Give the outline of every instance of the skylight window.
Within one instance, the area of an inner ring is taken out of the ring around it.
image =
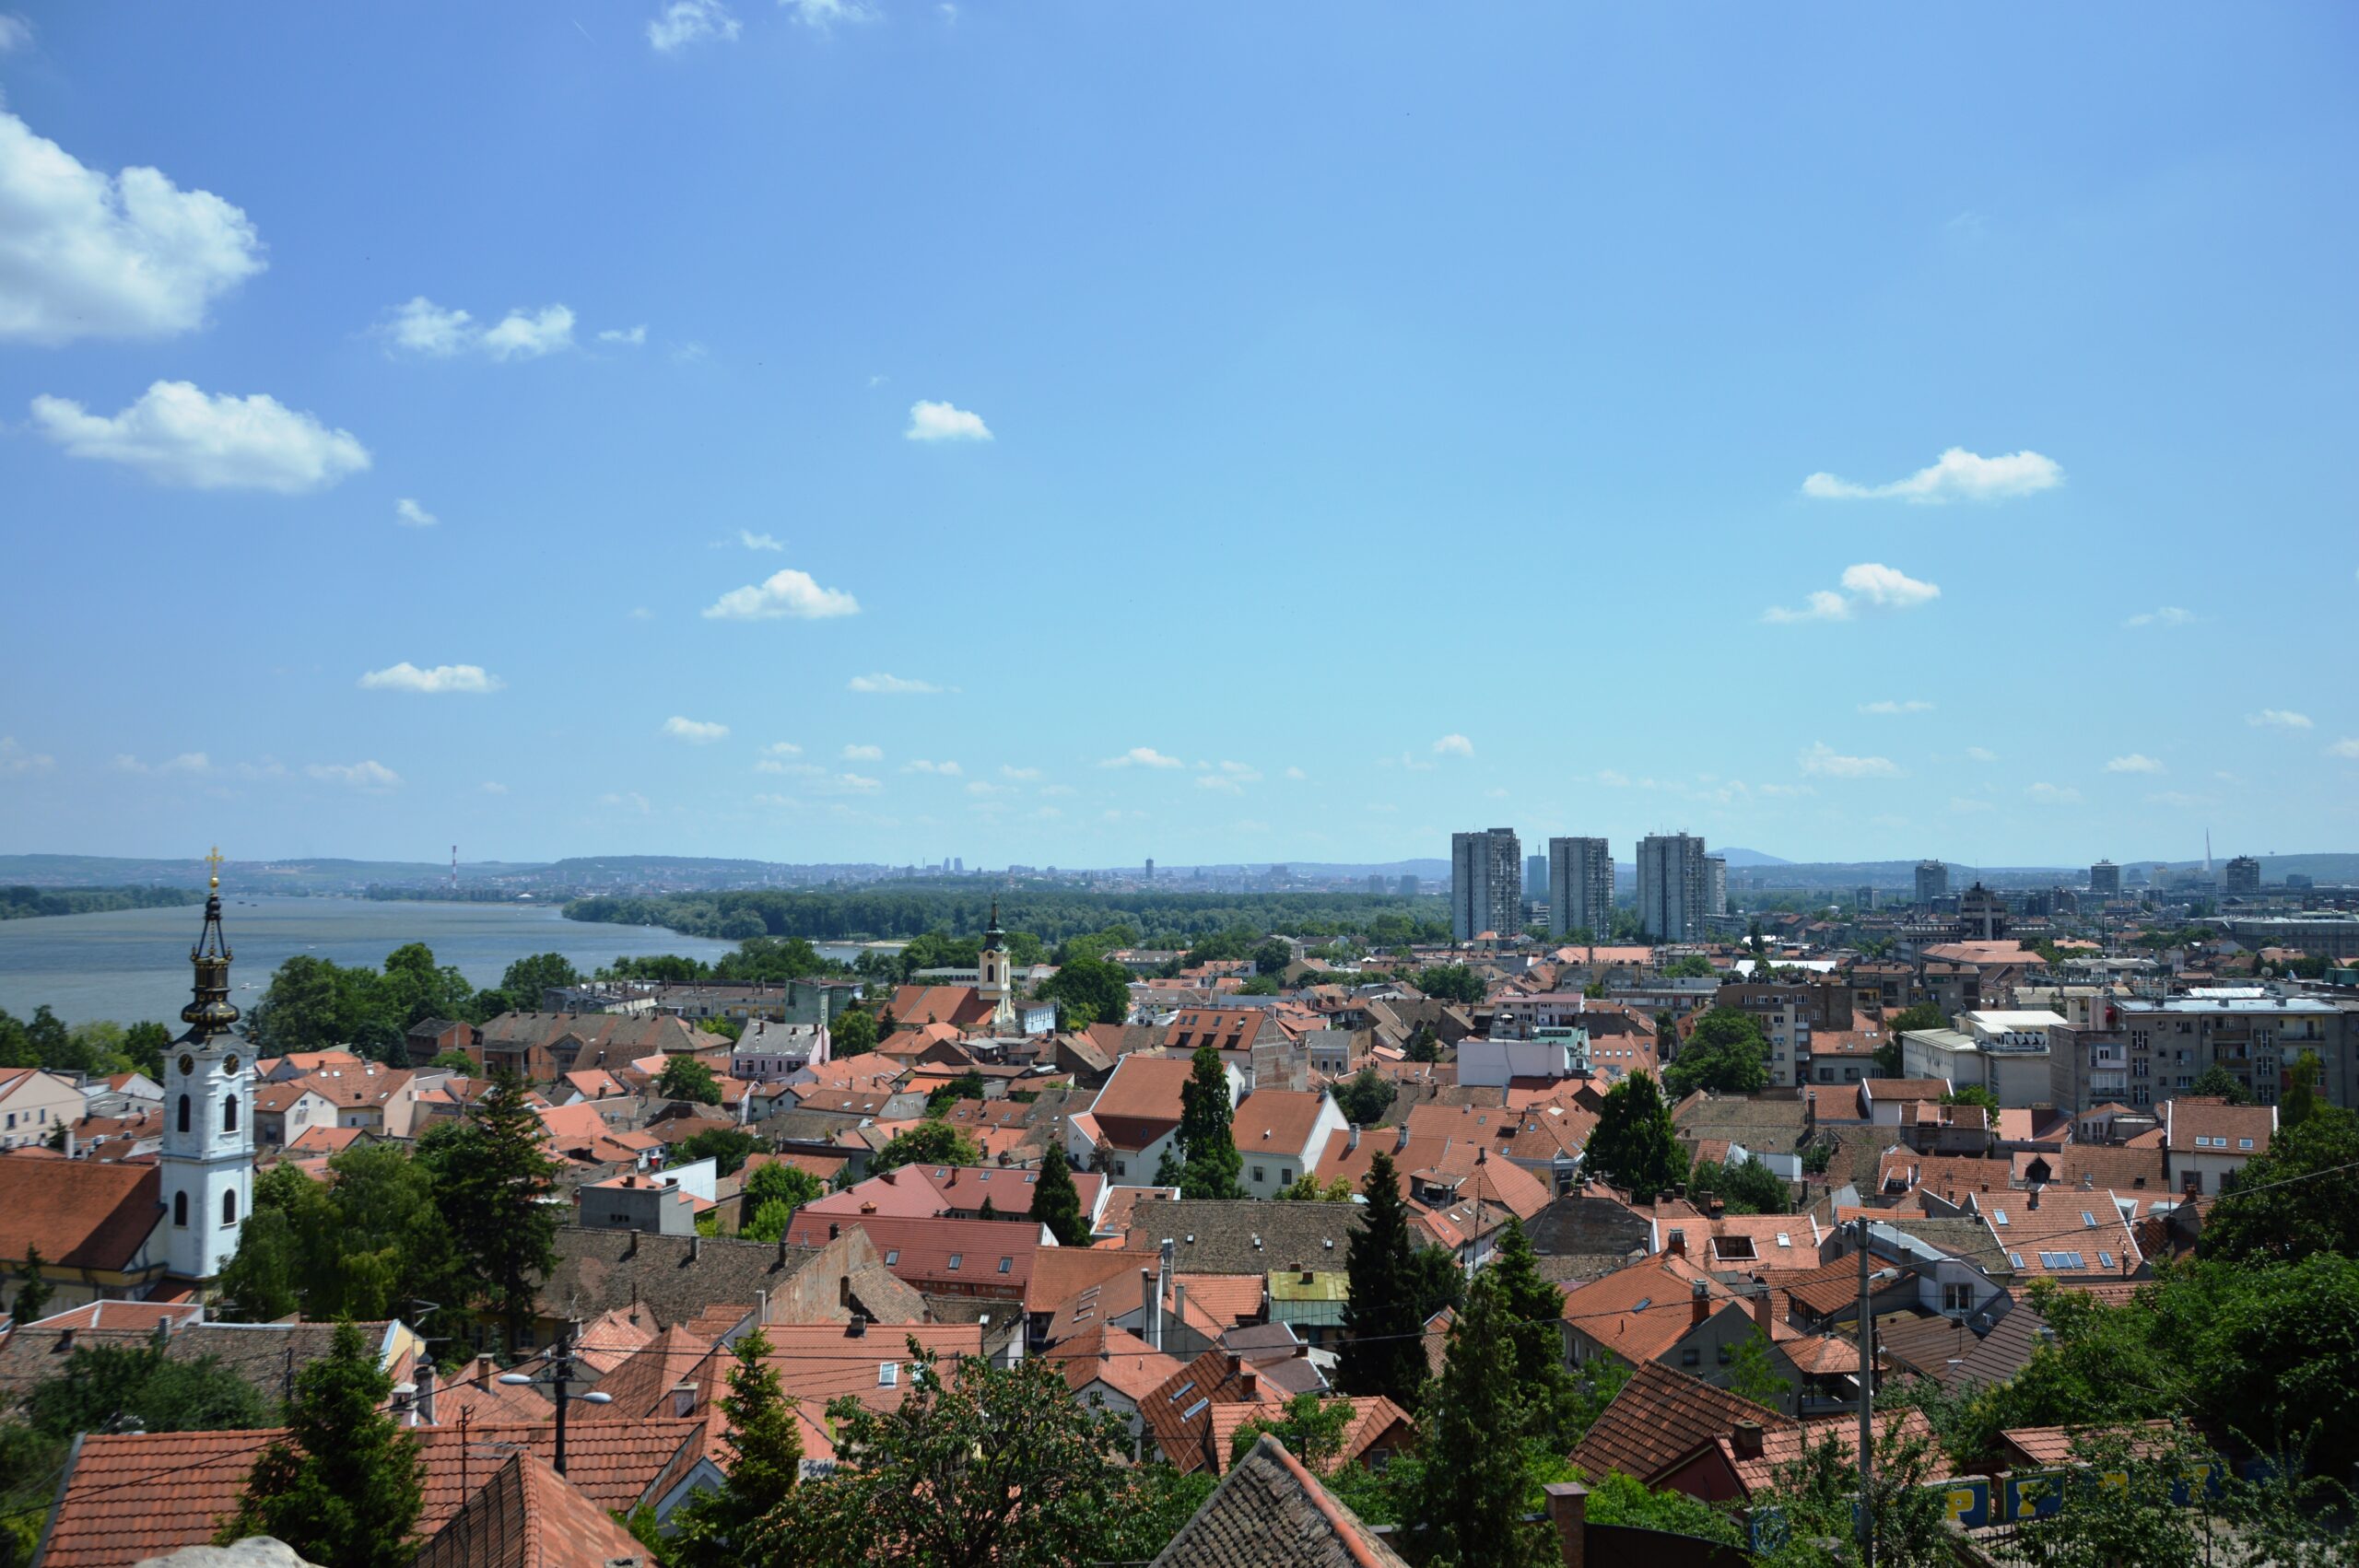
[[[2109,1251],[2100,1250],[2097,1254],[2098,1260],[2101,1267],[2108,1270],[2112,1270],[2115,1266],[2113,1255]]]
[[[1993,1222],[1996,1225],[2004,1226],[2010,1223],[2009,1216],[2004,1209],[1993,1209],[1992,1213]]]
[[[889,1268],[896,1265],[898,1259],[898,1248],[888,1249],[885,1256],[884,1262],[886,1266]]]
[[[898,1386],[899,1370],[898,1363],[892,1362],[879,1363],[877,1374],[877,1385],[881,1387],[893,1387]]]
[[[952,1253],[949,1257],[947,1263],[947,1269],[952,1271],[959,1270],[961,1266],[963,1254],[958,1253]]]

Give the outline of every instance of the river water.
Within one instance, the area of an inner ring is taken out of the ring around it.
[[[224,926],[233,954],[232,1000],[250,1007],[283,960],[303,952],[341,964],[376,965],[400,945],[420,941],[477,987],[498,984],[510,962],[550,950],[563,954],[585,974],[618,956],[672,954],[711,960],[734,950],[734,942],[686,936],[667,930],[566,920],[555,908],[485,904],[271,897],[245,900],[225,894]],[[202,906],[0,921],[0,1007],[22,1019],[46,1002],[67,1023],[104,1019],[173,1023],[191,997],[190,948],[202,922]],[[857,949],[827,949],[827,955],[849,960]]]

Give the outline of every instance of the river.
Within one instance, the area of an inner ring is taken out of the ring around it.
[[[250,1007],[282,961],[301,952],[346,965],[379,965],[389,952],[407,942],[422,942],[476,987],[495,985],[516,958],[555,950],[585,973],[619,956],[670,954],[712,960],[734,950],[734,942],[687,936],[663,929],[566,920],[556,908],[489,904],[273,897],[244,899],[225,895],[224,925],[233,954],[232,1000]],[[0,921],[0,1007],[22,1019],[46,1002],[68,1024],[99,1019],[173,1022],[191,998],[190,948],[202,921],[201,905]],[[821,953],[848,962],[859,950],[829,946]]]

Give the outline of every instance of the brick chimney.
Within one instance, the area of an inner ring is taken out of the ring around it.
[[[1258,1379],[1258,1372],[1250,1365],[1240,1366],[1238,1376],[1241,1399],[1250,1402],[1259,1401]]]
[[[1736,1423],[1731,1433],[1731,1445],[1737,1457],[1743,1459],[1755,1459],[1762,1457],[1764,1441],[1764,1428],[1756,1422],[1746,1421]]]
[[[422,1360],[415,1375],[414,1410],[419,1422],[430,1427],[436,1423],[436,1404],[437,1378],[435,1366],[430,1360]]]
[[[1708,1286],[1705,1281],[1699,1279],[1693,1283],[1691,1293],[1691,1327],[1702,1325],[1711,1314],[1711,1303]]]
[[[1685,1238],[1684,1229],[1679,1227],[1672,1227],[1668,1231],[1665,1246],[1666,1252],[1672,1256],[1684,1257],[1686,1250]]]
[[[1766,1339],[1773,1335],[1774,1304],[1773,1294],[1769,1287],[1765,1284],[1759,1288],[1755,1296],[1755,1315],[1757,1327]]]
[[[2036,1183],[2030,1189],[2027,1204],[2028,1209],[2036,1211],[2040,1208],[2041,1189]]]
[[[1349,1151],[1356,1152],[1359,1145],[1361,1129],[1357,1124],[1354,1124],[1349,1127],[1347,1145]]]
[[[1586,1568],[1586,1502],[1589,1489],[1576,1482],[1555,1482],[1545,1484],[1547,1514],[1557,1533],[1562,1562],[1566,1568]]]

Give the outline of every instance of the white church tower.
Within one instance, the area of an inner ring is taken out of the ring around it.
[[[1009,959],[994,898],[979,954],[979,997],[993,1008],[992,1026],[1001,1032],[1013,1028],[1015,1013]]]
[[[244,1040],[231,1031],[241,1013],[229,1000],[230,954],[221,926],[217,849],[203,928],[191,955],[194,972],[194,999],[180,1016],[191,1027],[165,1052],[165,1129],[158,1155],[169,1273],[176,1279],[200,1282],[214,1280],[237,1246],[240,1230],[251,1207],[254,1153],[252,1116],[252,1065]]]

